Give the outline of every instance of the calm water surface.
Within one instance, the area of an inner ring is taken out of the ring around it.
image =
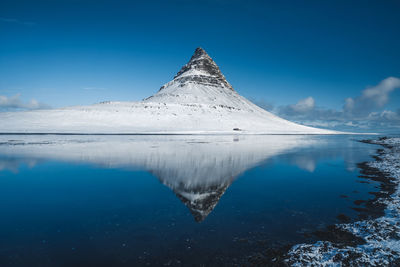
[[[370,191],[377,191],[376,184],[362,182],[356,164],[370,159],[377,147],[357,142],[363,136],[121,136],[1,135],[0,143],[0,266],[68,266],[215,265],[239,263],[248,256],[271,247],[311,240],[305,234],[338,222],[337,216],[342,213],[355,220],[358,214],[352,209],[354,200],[373,198]]]

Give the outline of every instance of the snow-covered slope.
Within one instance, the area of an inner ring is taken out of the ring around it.
[[[155,95],[151,96],[140,102],[108,102],[87,106],[78,106],[59,109],[0,113],[0,132],[5,133],[147,133],[220,133],[265,134],[334,134],[339,132],[308,127],[291,122],[278,117],[257,106],[238,94],[226,80],[215,63],[202,48],[197,48],[191,59],[177,74],[174,79],[163,86]]]

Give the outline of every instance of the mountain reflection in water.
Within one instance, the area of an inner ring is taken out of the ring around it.
[[[324,142],[309,136],[133,136],[52,136],[2,136],[0,140],[0,150],[2,157],[0,163],[0,169],[8,169],[16,172],[19,164],[24,163],[32,167],[38,162],[50,160],[96,164],[104,168],[127,168],[142,169],[148,171],[158,178],[160,182],[169,187],[188,208],[197,222],[203,221],[214,208],[225,191],[240,174],[272,157],[296,148],[314,145]],[[304,157],[292,159],[293,163],[304,169],[312,171],[315,165],[314,159]]]
[[[10,266],[129,266],[198,265],[227,266],[238,265],[250,255],[271,248],[306,242],[313,238],[310,234],[338,221],[338,214],[352,220],[357,219],[360,200],[373,198],[372,192],[379,190],[376,184],[367,182],[361,177],[356,164],[370,159],[377,147],[355,141],[365,136],[280,136],[276,135],[234,136],[166,135],[162,136],[50,135],[0,135],[0,210],[3,215],[0,225],[0,235],[3,241],[0,247],[0,259],[6,259]]]

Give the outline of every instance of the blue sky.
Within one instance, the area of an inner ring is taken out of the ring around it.
[[[189,59],[196,47],[202,46],[217,63],[228,80],[240,94],[284,117],[312,125],[325,125],[336,128],[332,121],[352,127],[348,122],[366,121],[368,127],[392,128],[400,124],[400,90],[396,80],[388,77],[400,78],[400,1],[253,1],[225,0],[118,1],[62,1],[38,1],[0,0],[0,108],[8,111],[21,108],[52,107],[94,103],[107,100],[140,100],[154,93],[165,83],[172,79],[174,75]],[[378,88],[376,94],[365,100],[365,89]],[[350,114],[344,106],[352,98],[356,108]],[[383,102],[374,102],[378,97],[383,98]],[[376,123],[368,124],[372,117]],[[382,80],[385,85],[378,87]]]

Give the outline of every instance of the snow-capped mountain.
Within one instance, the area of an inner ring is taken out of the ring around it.
[[[197,48],[191,59],[177,74],[174,79],[163,86],[156,94],[138,102],[108,102],[87,106],[79,106],[48,110],[0,113],[0,132],[15,133],[21,132],[28,133],[164,133],[212,133],[273,134],[334,134],[339,132],[314,128],[301,125],[283,119],[259,107],[237,93],[227,81],[217,65],[202,48]]]

